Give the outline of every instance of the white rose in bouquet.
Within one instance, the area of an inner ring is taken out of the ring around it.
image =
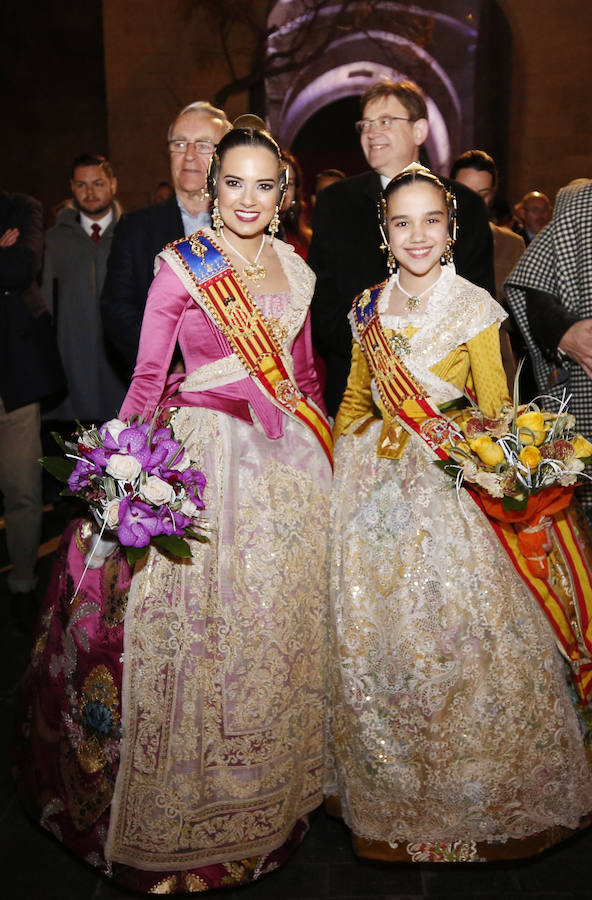
[[[116,498],[109,501],[106,508],[106,527],[112,530],[116,529],[119,523],[119,511],[120,499]]]
[[[126,454],[112,454],[106,467],[106,473],[118,480],[132,483],[139,475],[142,470],[141,463],[133,456]]]
[[[152,475],[147,477],[146,482],[139,487],[139,496],[147,502],[157,506],[173,503],[175,497],[175,493],[172,486],[157,476]]]
[[[191,465],[187,452],[184,452],[181,456],[176,459],[169,467],[174,470],[183,471],[187,469]]]
[[[190,518],[196,517],[200,511],[193,501],[187,498],[182,503],[179,511],[184,515]]]

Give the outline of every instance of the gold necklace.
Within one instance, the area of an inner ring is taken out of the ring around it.
[[[228,247],[247,264],[243,269],[244,276],[248,279],[254,281],[257,286],[266,277],[267,273],[265,266],[257,263],[263,249],[265,241],[265,234],[262,235],[261,242],[254,260],[252,262],[248,259],[232,245],[225,235],[223,229],[220,230],[221,235]]]

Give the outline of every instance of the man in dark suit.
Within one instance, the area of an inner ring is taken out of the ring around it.
[[[40,539],[42,514],[41,469],[38,460],[41,455],[40,428],[40,400],[65,389],[65,380],[50,319],[37,279],[42,263],[44,235],[41,203],[28,195],[0,191],[0,489],[3,495],[8,553],[12,567],[7,580],[13,611],[25,631],[32,626],[31,618],[34,612],[35,567]]]
[[[183,108],[170,127],[167,138],[171,165],[171,175],[175,194],[162,205],[153,205],[126,215],[120,221],[115,230],[101,298],[101,305],[105,335],[120,356],[129,376],[134,367],[146,297],[153,278],[155,257],[166,244],[210,224],[209,201],[205,188],[205,179],[210,158],[217,143],[230,127],[224,112],[205,101],[198,101]]]
[[[362,118],[356,125],[360,135],[362,148],[372,171],[332,184],[318,196],[313,217],[313,236],[307,260],[317,276],[312,312],[313,342],[327,364],[325,398],[329,415],[335,415],[345,388],[350,365],[352,335],[347,316],[355,296],[363,290],[386,279],[388,274],[385,254],[380,248],[382,241],[378,225],[378,204],[381,192],[395,175],[418,158],[420,148],[428,136],[427,108],[422,93],[413,82],[394,82],[385,80],[371,87],[361,98]],[[456,193],[458,231],[453,260],[459,274],[490,291],[494,296],[493,252],[487,214],[482,200],[469,189],[443,178],[443,182]]]

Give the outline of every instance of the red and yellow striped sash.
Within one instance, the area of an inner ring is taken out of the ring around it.
[[[322,447],[331,465],[333,456],[333,441],[329,423],[320,410],[302,394],[284,361],[281,345],[272,328],[237,277],[230,263],[210,238],[198,232],[189,239],[183,239],[168,245],[199,289],[200,304],[225,337],[255,383],[276,406],[311,429]]]

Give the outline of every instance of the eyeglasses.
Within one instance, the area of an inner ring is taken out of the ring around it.
[[[412,120],[408,118],[397,116],[385,116],[375,119],[363,119],[355,123],[355,127],[359,134],[368,133],[373,128],[379,132],[383,132],[389,130],[395,120],[411,122]]]
[[[177,139],[168,140],[169,151],[174,154],[185,154],[189,146],[193,146],[196,153],[202,155],[211,155],[215,148],[215,144],[213,141],[204,139],[197,139],[192,141]]]

